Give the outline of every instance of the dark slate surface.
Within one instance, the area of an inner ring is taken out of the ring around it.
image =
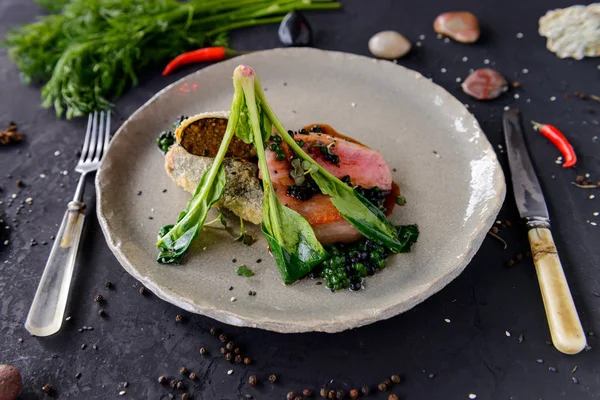
[[[427,37],[401,64],[424,73],[470,106],[494,146],[502,143],[500,115],[505,104],[521,108],[525,118],[549,122],[561,127],[572,141],[581,160],[575,170],[564,170],[554,163],[558,153],[544,138],[527,128],[533,159],[547,197],[555,237],[591,349],[577,356],[562,355],[546,342],[549,336],[534,269],[529,259],[509,269],[506,261],[529,249],[525,231],[518,223],[499,233],[508,241],[508,250],[489,238],[464,273],[441,292],[400,317],[336,335],[318,334],[283,335],[264,331],[224,326],[207,318],[183,313],[187,322],[177,325],[175,317],[181,310],[150,295],[140,296],[138,283],[121,268],[106,245],[91,206],[68,311],[72,318],[57,336],[41,339],[30,337],[22,326],[50,248],[49,243],[75,186],[75,152],[82,142],[84,121],[63,121],[39,106],[39,88],[20,86],[17,69],[9,63],[4,49],[0,53],[0,126],[16,120],[27,139],[21,146],[0,148],[0,214],[5,222],[0,225],[0,362],[16,365],[24,375],[24,399],[44,398],[39,387],[50,381],[59,398],[116,399],[123,382],[128,382],[125,399],[167,399],[169,391],[156,383],[158,375],[177,376],[181,365],[198,373],[200,380],[186,383],[195,399],[244,399],[248,393],[257,398],[283,398],[288,391],[325,386],[347,389],[367,383],[375,385],[391,373],[401,373],[406,381],[392,389],[402,399],[467,399],[471,392],[479,399],[600,399],[600,368],[595,331],[600,321],[600,228],[585,221],[600,221],[592,212],[600,211],[600,199],[587,198],[594,191],[577,189],[570,184],[577,174],[590,173],[594,180],[600,179],[600,145],[592,138],[598,135],[599,103],[564,98],[565,92],[600,93],[598,60],[562,61],[545,49],[545,40],[537,35],[537,20],[547,9],[571,5],[566,1],[529,2],[525,1],[424,1],[416,2],[347,0],[343,11],[308,15],[316,31],[316,47],[366,54],[368,37],[383,29],[397,29],[416,43],[422,33]],[[522,87],[491,103],[474,102],[461,92],[455,78],[466,76],[470,68],[483,67],[485,58],[510,80],[520,81]],[[480,17],[484,35],[477,44],[468,46],[436,39],[431,27],[436,14],[449,9],[468,9]],[[158,70],[143,77],[141,85],[117,102],[118,124],[164,86],[194,70],[193,66],[168,78],[160,77]],[[29,0],[3,0],[0,4],[0,30],[33,20],[42,11]],[[254,361],[250,368],[229,364],[219,355],[219,341],[208,333],[211,326],[223,327]],[[275,25],[236,33],[232,44],[241,50],[278,47]],[[510,189],[500,219],[518,220]],[[102,293],[109,318],[101,319],[92,298]],[[253,373],[264,383],[252,389],[245,381]],[[16,215],[16,206],[30,195],[34,200]],[[91,182],[87,186],[86,202],[95,204]],[[265,380],[272,372],[281,379],[274,386]],[[198,351],[205,344],[211,354],[202,358]],[[103,287],[106,279],[116,283],[113,291]],[[18,190],[14,181],[21,178],[26,186]],[[11,207],[8,202],[13,193],[18,195]],[[506,168],[506,155],[499,153],[500,160]],[[93,330],[77,332],[83,326],[92,326]],[[32,237],[40,244],[31,248]]]

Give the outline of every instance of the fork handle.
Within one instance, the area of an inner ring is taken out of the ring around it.
[[[46,265],[24,326],[34,336],[48,336],[60,331],[65,311],[77,253],[85,218],[83,211],[86,206],[83,202],[73,201],[68,204],[68,208],[63,219]]]

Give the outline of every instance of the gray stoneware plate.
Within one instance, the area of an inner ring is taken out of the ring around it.
[[[493,149],[475,119],[457,99],[416,72],[388,62],[349,54],[311,49],[276,49],[242,56],[202,69],[165,88],[133,114],[120,128],[113,139],[96,179],[98,217],[109,246],[125,269],[161,298],[191,312],[202,314],[233,325],[254,327],[281,332],[342,331],[392,317],[413,307],[441,289],[462,272],[480,246],[501,207],[505,194],[504,176]],[[332,292],[308,279],[285,287],[258,229],[253,232],[259,240],[249,248],[235,241],[222,229],[205,229],[180,267],[157,264],[155,244],[158,230],[162,225],[173,222],[191,197],[169,179],[163,169],[163,159],[156,146],[157,132],[169,128],[177,116],[215,110],[228,110],[232,99],[232,72],[241,63],[252,66],[260,77],[268,98],[286,127],[297,129],[309,123],[325,123],[383,153],[408,203],[405,207],[397,207],[392,218],[396,223],[418,223],[422,233],[412,253],[392,256],[387,269],[366,280],[366,289],[359,292]],[[236,268],[243,263],[256,272],[252,278],[237,277]],[[248,296],[248,290],[257,291],[257,296]]]

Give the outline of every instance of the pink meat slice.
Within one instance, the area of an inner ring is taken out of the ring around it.
[[[294,135],[296,142],[301,140],[305,143],[304,150],[316,161],[336,177],[350,176],[353,185],[368,188],[378,187],[383,190],[392,190],[392,172],[380,153],[362,145],[327,135],[311,133]],[[277,162],[275,152],[267,150],[267,161],[270,174],[276,194],[282,203],[301,214],[311,224],[319,241],[323,244],[330,244],[340,242],[350,242],[358,239],[362,236],[353,226],[346,221],[334,206],[328,196],[318,194],[303,202],[286,194],[287,187],[294,184],[294,180],[290,176],[291,164],[289,160],[291,154],[287,145],[281,144],[287,159]],[[318,146],[331,144],[333,141],[332,152],[339,157],[339,163],[335,164],[325,159]]]

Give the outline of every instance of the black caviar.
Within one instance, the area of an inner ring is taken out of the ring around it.
[[[171,130],[161,132],[157,140],[157,144],[160,150],[165,154],[169,149],[175,142],[174,132],[184,120],[188,118],[188,117],[181,114],[173,124],[173,129]]]
[[[363,196],[384,213],[388,211],[386,207],[384,206],[386,198],[392,191],[382,190],[376,186],[372,188],[368,189],[361,186],[357,186],[355,187],[352,185],[350,176],[347,175],[339,179],[343,182],[350,186],[354,187],[354,190]]]
[[[318,186],[311,177],[307,175],[302,185],[292,185],[288,186],[286,190],[286,194],[297,199],[301,201],[305,201],[310,199],[316,194],[321,192]]]

